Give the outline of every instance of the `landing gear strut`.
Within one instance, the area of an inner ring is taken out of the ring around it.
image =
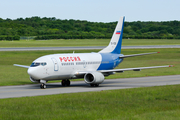
[[[70,80],[68,79],[66,80],[62,80],[61,82],[62,86],[70,86]]]

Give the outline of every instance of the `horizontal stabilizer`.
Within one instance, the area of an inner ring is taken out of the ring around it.
[[[126,55],[121,56],[118,58],[124,58],[137,56],[147,55],[152,54],[159,53],[161,52],[154,52],[150,53],[146,53],[138,54]]]
[[[29,68],[30,66],[23,65],[15,64],[13,65],[16,66],[25,68]]]

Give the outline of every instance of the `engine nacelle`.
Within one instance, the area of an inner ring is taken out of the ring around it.
[[[90,73],[86,73],[84,77],[85,82],[88,84],[99,84],[103,82],[104,80],[104,75],[102,73],[98,72],[92,72]]]
[[[32,82],[36,82],[40,83],[40,80],[35,79],[30,76],[30,81]]]

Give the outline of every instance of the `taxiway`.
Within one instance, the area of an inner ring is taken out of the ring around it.
[[[40,89],[39,84],[24,85],[14,86],[6,86],[0,87],[0,98],[11,98],[20,97],[35,96],[46,95],[59,94],[70,93],[85,92],[100,91],[105,90],[124,89],[142,87],[158,86],[167,85],[171,85],[180,84],[180,75],[171,75],[169,76],[163,76],[147,77],[133,78],[113,79],[107,79],[98,87],[91,87],[83,81],[73,81],[71,82],[71,86],[67,87],[62,87],[60,83],[47,83],[47,88],[45,89]]]
[[[0,48],[0,51],[29,51],[44,50],[83,50],[87,49],[85,50],[90,49],[102,49],[106,47],[104,46],[86,46],[82,47],[21,47],[5,48]],[[122,46],[122,49],[144,49],[159,48],[180,48],[180,45],[149,45],[147,46]]]

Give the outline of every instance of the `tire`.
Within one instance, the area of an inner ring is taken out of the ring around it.
[[[70,80],[66,80],[66,85],[69,86],[70,86]]]
[[[62,86],[65,86],[66,85],[66,81],[64,80],[61,81]]]
[[[46,86],[43,82],[40,86],[41,89],[45,89],[46,87]]]
[[[98,84],[90,84],[91,87],[98,87],[100,85]]]
[[[44,84],[44,89],[46,89],[46,84]]]

